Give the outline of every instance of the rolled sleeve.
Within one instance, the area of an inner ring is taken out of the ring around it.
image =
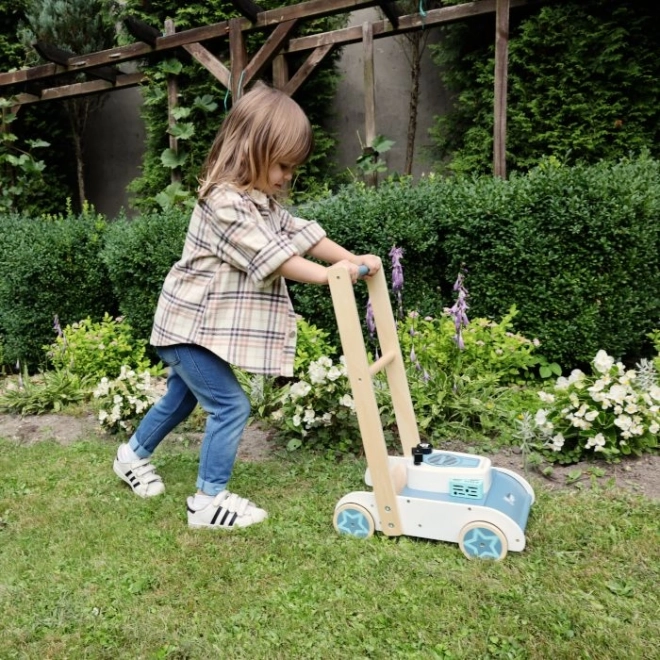
[[[291,257],[301,255],[323,237],[323,230],[315,223],[301,222],[292,234],[282,230],[277,213],[262,213],[249,197],[236,192],[221,190],[211,195],[205,202],[202,212],[213,217],[212,225],[216,238],[218,256],[225,262],[238,269],[244,271],[255,285],[260,288],[269,285],[277,276],[276,271]],[[305,224],[316,225],[317,229],[313,227],[305,227]]]

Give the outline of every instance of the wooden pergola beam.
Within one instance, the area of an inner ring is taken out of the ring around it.
[[[244,84],[246,85],[268,65],[272,62],[282,47],[284,43],[299,21],[295,20],[287,21],[279,24],[267,39],[260,49],[251,59],[244,71]]]
[[[440,24],[454,22],[467,18],[484,14],[495,13],[496,7],[496,0],[476,0],[468,3],[428,10],[425,17],[417,13],[399,17],[399,27],[395,30],[387,20],[373,22],[373,38],[382,38]],[[291,39],[285,52],[290,53],[308,50],[327,44],[340,45],[345,45],[362,42],[362,26],[353,26],[333,31]],[[541,0],[510,0],[510,8],[516,8],[533,4]]]
[[[71,59],[80,57],[75,54],[68,51],[44,42],[35,41],[32,45],[41,58],[62,66],[67,66],[67,62]],[[99,67],[85,71],[86,74],[94,77],[101,78],[109,82],[115,82],[118,72],[114,67],[106,66],[99,66]]]
[[[71,58],[65,66],[50,64],[12,72],[0,73],[0,87],[53,76],[74,71],[82,71],[103,65],[138,59],[156,52],[168,51],[188,44],[201,42],[227,36],[229,32],[229,20],[214,24],[186,30],[170,35],[156,37],[154,47],[142,41],[137,43],[97,52],[84,57]],[[374,6],[376,0],[309,0],[296,5],[287,6],[259,13],[257,22],[252,23],[246,19],[231,19],[239,21],[241,31],[247,31],[267,28],[285,22],[298,19],[310,19],[343,13]]]
[[[23,105],[31,103],[106,92],[115,89],[136,86],[142,83],[146,75],[140,72],[118,75],[115,84],[101,79],[97,80],[58,86],[41,90],[38,96],[34,94],[21,93],[15,96],[17,105]]]
[[[313,51],[302,66],[298,70],[290,80],[286,83],[282,89],[287,95],[292,96],[302,84],[307,79],[311,73],[330,52],[334,47],[332,44],[321,46]]]

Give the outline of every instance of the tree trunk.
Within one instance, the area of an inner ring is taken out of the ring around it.
[[[70,122],[76,162],[76,170],[78,193],[78,200],[81,210],[86,202],[86,191],[84,177],[84,151],[83,138],[90,110],[90,100],[82,98],[67,102],[66,106]]]
[[[420,84],[421,72],[421,60],[424,47],[421,39],[423,35],[419,34],[409,36],[411,52],[410,57],[411,85],[410,89],[409,108],[409,118],[407,131],[406,152],[404,171],[404,175],[412,175],[418,114]]]

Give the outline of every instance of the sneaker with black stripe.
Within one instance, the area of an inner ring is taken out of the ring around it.
[[[135,494],[143,498],[153,497],[162,494],[165,489],[162,479],[156,472],[150,458],[146,458],[132,462],[123,462],[119,460],[119,453],[113,462],[113,469],[117,476],[129,485]]]
[[[268,516],[266,511],[258,507],[251,501],[228,491],[224,490],[213,498],[211,502],[199,509],[194,509],[194,497],[187,498],[188,524],[190,528],[232,529],[236,527],[244,527],[261,522]]]

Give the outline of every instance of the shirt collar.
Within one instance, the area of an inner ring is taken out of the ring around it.
[[[271,199],[265,194],[261,191],[255,189],[251,189],[245,193],[259,206],[266,208],[270,208]]]

